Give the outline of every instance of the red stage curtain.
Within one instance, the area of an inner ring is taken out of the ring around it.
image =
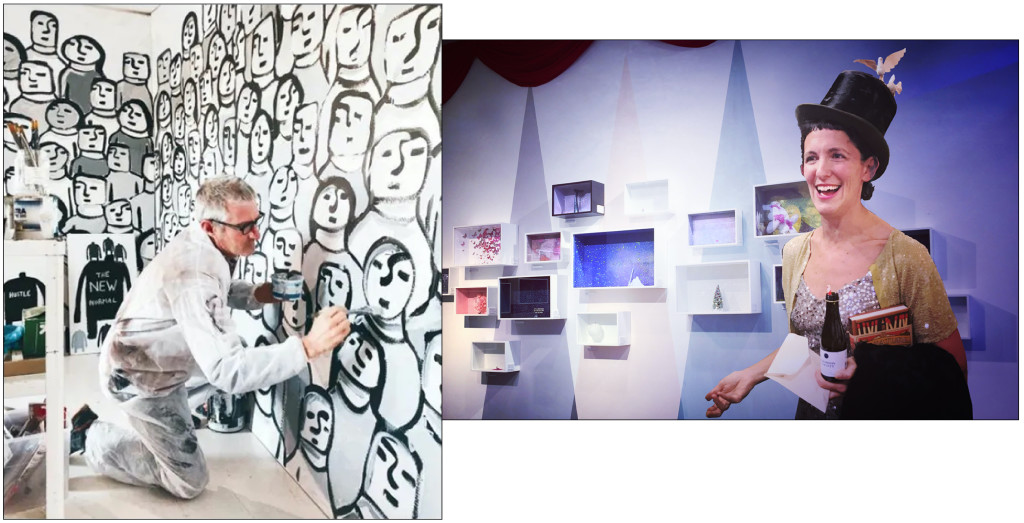
[[[545,40],[504,40],[468,41],[447,41],[443,43],[442,92],[442,103],[446,103],[462,84],[474,60],[478,58],[491,69],[510,82],[523,87],[530,87],[542,85],[554,79],[570,67],[594,41]],[[663,41],[668,44],[686,47],[704,47],[713,41]]]

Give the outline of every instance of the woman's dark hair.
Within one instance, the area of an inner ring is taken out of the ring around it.
[[[809,121],[799,123],[801,134],[800,144],[801,164],[803,166],[804,150],[804,145],[807,137],[812,131],[821,130],[833,130],[845,132],[853,145],[861,152],[861,161],[865,161],[869,158],[873,157],[877,157],[874,152],[868,149],[858,133],[855,131],[835,123],[827,121]],[[870,200],[873,194],[874,186],[869,180],[862,185],[861,200]]]

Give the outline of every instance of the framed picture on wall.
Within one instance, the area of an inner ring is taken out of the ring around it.
[[[68,296],[70,307],[70,354],[99,352],[100,347],[106,336],[121,304],[137,278],[136,247],[134,234],[76,234],[67,236],[68,252]]]

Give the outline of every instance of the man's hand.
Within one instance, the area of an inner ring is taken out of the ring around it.
[[[308,334],[302,338],[303,346],[306,352],[307,359],[312,360],[330,352],[346,338],[352,329],[348,320],[346,308],[340,307],[329,307],[321,311],[314,320],[313,325]]]
[[[254,291],[254,297],[259,303],[270,304],[280,303],[281,301],[273,296],[272,287],[271,283],[267,282],[256,287]]]

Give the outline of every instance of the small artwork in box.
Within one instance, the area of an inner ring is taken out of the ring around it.
[[[805,182],[796,182],[776,186],[769,186],[760,190],[757,194],[756,203],[757,220],[756,224],[758,236],[782,235],[809,232],[821,226],[821,217],[812,202]]]
[[[600,287],[650,287],[654,285],[654,228],[636,230],[580,234],[574,236],[574,245],[573,286],[577,288]]]
[[[552,314],[551,299],[551,278],[546,276],[538,277],[520,277],[502,278],[499,283],[500,318],[507,319],[544,318],[550,318]]]
[[[456,248],[464,253],[469,265],[478,264],[492,264],[499,258],[501,251],[501,228],[500,224],[463,228],[458,229],[457,242]]]
[[[561,239],[560,234],[556,233],[553,235],[542,235],[530,236],[527,243],[527,262],[536,262],[561,261]]]

